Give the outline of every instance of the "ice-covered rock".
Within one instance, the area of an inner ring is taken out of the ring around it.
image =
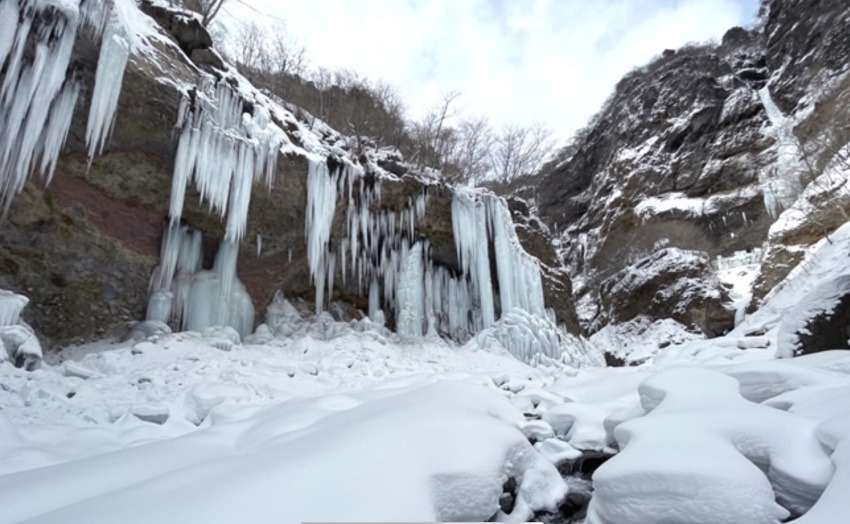
[[[123,338],[123,340],[128,340],[139,341],[154,337],[159,337],[171,334],[172,332],[171,328],[164,322],[157,320],[147,320],[134,323],[128,332]]]
[[[603,361],[602,355],[596,348],[585,341],[566,332],[554,324],[549,318],[536,316],[522,309],[515,308],[506,313],[489,328],[484,330],[468,343],[485,349],[495,347],[504,349],[521,361],[535,365],[542,364],[562,363],[574,367],[602,365]]]
[[[0,326],[11,326],[17,324],[22,311],[30,301],[27,297],[7,290],[0,289]]]
[[[20,314],[29,302],[28,297],[0,289],[0,351],[3,355],[2,360],[8,359],[16,366],[31,370],[38,366],[43,356],[41,345],[32,328],[20,319]]]

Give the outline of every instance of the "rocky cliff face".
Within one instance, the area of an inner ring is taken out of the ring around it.
[[[577,294],[596,304],[585,320],[609,307],[597,298],[605,280],[666,247],[702,252],[710,259],[768,245],[754,289],[753,306],[800,261],[807,247],[847,221],[848,198],[843,185],[846,180],[844,147],[850,139],[850,79],[846,57],[850,55],[850,6],[840,1],[767,0],[762,3],[759,26],[751,29],[732,28],[719,43],[665,51],[659,58],[623,78],[602,110],[563,152],[539,174],[534,193],[544,220],[561,234],[564,258],[577,280]],[[633,297],[632,309],[650,311],[652,298]],[[671,269],[668,285],[680,277]],[[731,308],[724,322],[732,322]]]
[[[272,103],[220,60],[207,33],[194,17],[171,9],[163,2],[145,0],[138,5],[156,22],[161,39],[154,39],[143,53],[132,53],[125,70],[113,131],[102,153],[89,159],[85,124],[99,59],[100,41],[90,32],[80,32],[75,42],[69,75],[75,75],[83,89],[54,178],[48,185],[34,177],[14,200],[0,227],[0,287],[27,294],[32,302],[23,316],[50,345],[84,342],[105,336],[122,336],[131,322],[144,318],[151,273],[160,260],[161,237],[168,217],[182,102],[193,93],[202,77],[230,84],[245,112],[254,111],[255,105]],[[352,151],[345,137],[320,123],[302,121],[280,107],[271,114],[273,123],[283,129],[293,152],[279,154],[271,187],[256,180],[238,258],[238,274],[250,295],[259,323],[276,290],[298,303],[312,302],[314,292],[305,237],[308,161],[346,162],[365,172],[361,184],[380,178],[380,196],[368,204],[373,215],[394,213],[400,216],[418,197],[427,196],[427,204],[408,241],[428,241],[431,262],[453,275],[462,275],[452,224],[453,188],[411,172],[399,177],[384,170],[381,165],[397,165],[398,159],[379,151]],[[526,222],[519,235],[528,252],[554,267],[544,271],[548,301],[560,321],[574,332],[578,330],[568,276],[555,268],[557,259],[540,223]],[[210,267],[226,228],[223,220],[210,210],[193,184],[189,184],[181,217],[182,223],[204,232],[204,267]],[[337,264],[330,311],[339,316],[360,317],[368,308],[368,289],[352,278],[345,279]],[[329,249],[337,249],[346,236],[346,212],[353,195],[340,189],[331,226]]]

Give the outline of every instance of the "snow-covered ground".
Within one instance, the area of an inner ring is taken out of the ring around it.
[[[831,352],[789,360],[773,360],[773,349],[740,349],[727,338],[675,346],[641,367],[576,369],[553,362],[535,367],[521,363],[491,337],[481,337],[460,348],[434,338],[405,339],[365,322],[332,323],[322,316],[293,335],[258,344],[234,344],[224,332],[157,334],[145,340],[69,348],[37,371],[25,371],[3,361],[0,370],[0,522],[370,521],[525,520],[553,511],[574,486],[556,470],[588,451],[619,453],[597,470],[587,522],[773,522],[806,512],[825,493],[803,522],[836,522],[849,484],[847,454],[850,439],[850,352]],[[517,484],[510,505],[499,507],[509,478]]]
[[[284,315],[272,329],[260,329],[243,344],[229,327],[165,335],[155,324],[136,331],[136,340],[67,348],[31,372],[0,361],[0,522],[144,522],[319,521],[546,520],[575,509],[575,496],[586,498],[587,484],[567,476],[583,458],[615,455],[595,471],[586,522],[594,524],[636,522],[772,523],[799,517],[805,523],[842,522],[850,484],[850,351],[831,351],[785,360],[785,327],[807,317],[805,305],[827,284],[847,275],[850,227],[846,225],[814,249],[804,265],[767,299],[763,307],[726,336],[711,340],[689,339],[664,322],[604,333],[588,341],[560,337],[519,317],[460,346],[432,337],[402,337],[366,320],[341,323],[324,314],[307,321]],[[539,344],[542,335],[550,346],[559,339],[566,356],[519,361],[521,344]],[[647,358],[642,365],[623,368],[601,368],[593,353],[602,349]]]

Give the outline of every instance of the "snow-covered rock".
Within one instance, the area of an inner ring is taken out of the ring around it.
[[[600,295],[603,320],[613,323],[627,322],[640,315],[653,319],[670,318],[710,336],[722,334],[734,327],[734,315],[727,290],[711,279],[712,271],[708,257],[703,253],[672,248],[664,248],[638,261],[603,281],[600,286]]]
[[[620,453],[602,466],[594,475],[594,495],[588,513],[589,523],[621,523],[666,520],[681,522],[778,522],[790,514],[801,515],[814,504],[831,479],[833,467],[815,435],[817,421],[752,403],[739,396],[737,380],[714,371],[682,368],[658,373],[640,385],[641,405],[649,412],[646,416],[623,423],[613,432],[621,448]]]

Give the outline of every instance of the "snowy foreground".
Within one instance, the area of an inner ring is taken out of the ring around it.
[[[840,522],[850,487],[850,353],[830,352],[789,360],[773,360],[771,350],[727,348],[728,339],[684,345],[667,351],[651,365],[621,369],[526,366],[502,349],[478,347],[476,340],[461,349],[432,338],[410,342],[364,323],[306,325],[297,336],[273,340],[261,345],[235,344],[223,333],[160,335],[141,341],[66,349],[60,362],[29,372],[0,363],[0,519],[4,522],[259,522],[346,521],[525,520],[540,512],[555,512],[570,488],[555,468],[580,456],[577,450],[622,451],[596,471],[587,522],[774,522],[809,511],[799,522]],[[499,501],[509,477],[518,483],[510,515],[500,510]]]
[[[401,337],[365,320],[340,323],[324,314],[306,322],[281,301],[273,328],[259,329],[243,343],[230,327],[172,334],[148,322],[127,342],[64,349],[31,372],[0,358],[0,522],[132,522],[479,521],[486,520],[607,523],[844,523],[850,486],[850,351],[827,351],[790,359],[799,349],[798,328],[833,305],[849,276],[850,224],[810,250],[807,260],[767,298],[764,306],[724,337],[706,341],[684,335],[668,322],[637,324],[639,335],[623,330],[587,341],[557,336],[529,314],[513,313],[460,348],[435,337]],[[648,359],[639,366],[609,369],[594,365],[601,349],[619,350],[629,362],[633,351]],[[592,497],[584,515],[589,483],[575,474],[585,460],[612,455],[592,475]],[[557,360],[545,356],[557,341],[564,353]],[[22,300],[7,297],[19,312]]]

